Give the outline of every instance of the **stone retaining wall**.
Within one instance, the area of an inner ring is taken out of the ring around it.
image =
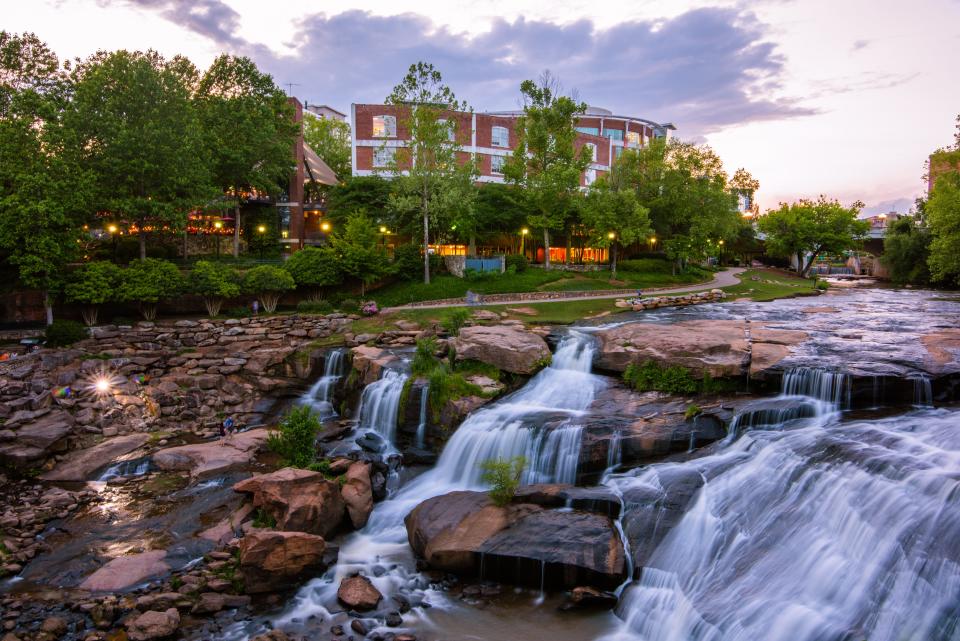
[[[667,296],[643,298],[639,299],[618,300],[615,305],[621,308],[629,308],[635,311],[639,311],[664,307],[671,307],[684,306],[721,301],[727,296],[721,289],[714,289],[707,292],[702,292],[677,296]]]

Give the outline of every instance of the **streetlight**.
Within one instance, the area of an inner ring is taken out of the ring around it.
[[[331,229],[331,225],[329,222],[325,221],[321,223],[320,228],[324,233],[328,233]]]
[[[222,229],[223,225],[222,221],[214,221],[216,244],[216,259],[219,260],[220,252],[220,230]]]
[[[263,246],[264,244],[262,236],[266,231],[266,226],[262,224],[257,226],[257,231],[261,236],[258,243],[259,247],[259,251],[261,260],[263,259]]]
[[[610,255],[611,265],[611,278],[616,278],[616,255],[617,245],[615,240],[616,236],[615,232],[611,231],[606,235],[611,242],[611,251]]]
[[[525,236],[529,234],[529,229],[525,227],[521,229],[521,239],[520,254],[522,255],[524,254],[524,250]]]
[[[653,249],[657,242],[657,238],[654,236],[649,239],[649,244],[651,248],[651,250]]]
[[[113,252],[113,259],[116,260],[117,256],[117,235],[118,228],[116,224],[108,224],[107,230],[111,236],[111,240]]]

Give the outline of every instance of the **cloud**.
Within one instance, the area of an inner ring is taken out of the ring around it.
[[[862,49],[866,47],[871,44],[870,40],[861,39],[855,41],[852,45],[852,51],[857,51]]]
[[[911,198],[904,197],[880,202],[868,206],[863,209],[861,213],[861,217],[867,217],[883,213],[896,212],[903,214],[909,213],[915,204],[915,200]]]
[[[298,95],[312,101],[344,108],[352,102],[380,102],[401,78],[410,64],[422,59],[433,63],[456,93],[480,111],[517,108],[520,82],[549,68],[569,90],[575,89],[584,101],[623,114],[676,123],[685,138],[699,137],[730,125],[798,117],[816,113],[796,99],[781,97],[784,60],[767,38],[767,28],[750,13],[734,8],[700,8],[670,19],[625,22],[603,30],[586,18],[565,25],[536,20],[494,20],[488,31],[475,35],[453,32],[416,13],[380,17],[357,9],[333,15],[320,13],[302,18],[294,40],[298,44],[296,56],[284,56],[235,36],[242,17],[219,0],[128,0],[206,37],[233,53],[249,55],[280,84],[299,83]]]

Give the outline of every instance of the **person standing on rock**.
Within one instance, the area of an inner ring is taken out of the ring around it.
[[[232,437],[236,430],[236,424],[232,416],[228,416],[224,421],[223,426],[226,433],[226,441],[228,442],[232,440]]]

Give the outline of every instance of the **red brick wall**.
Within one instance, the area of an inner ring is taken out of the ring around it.
[[[492,127],[497,126],[505,127],[508,131],[509,148],[513,148],[517,145],[516,124],[516,118],[478,114],[477,117],[477,147],[493,147],[491,140],[492,138]]]

